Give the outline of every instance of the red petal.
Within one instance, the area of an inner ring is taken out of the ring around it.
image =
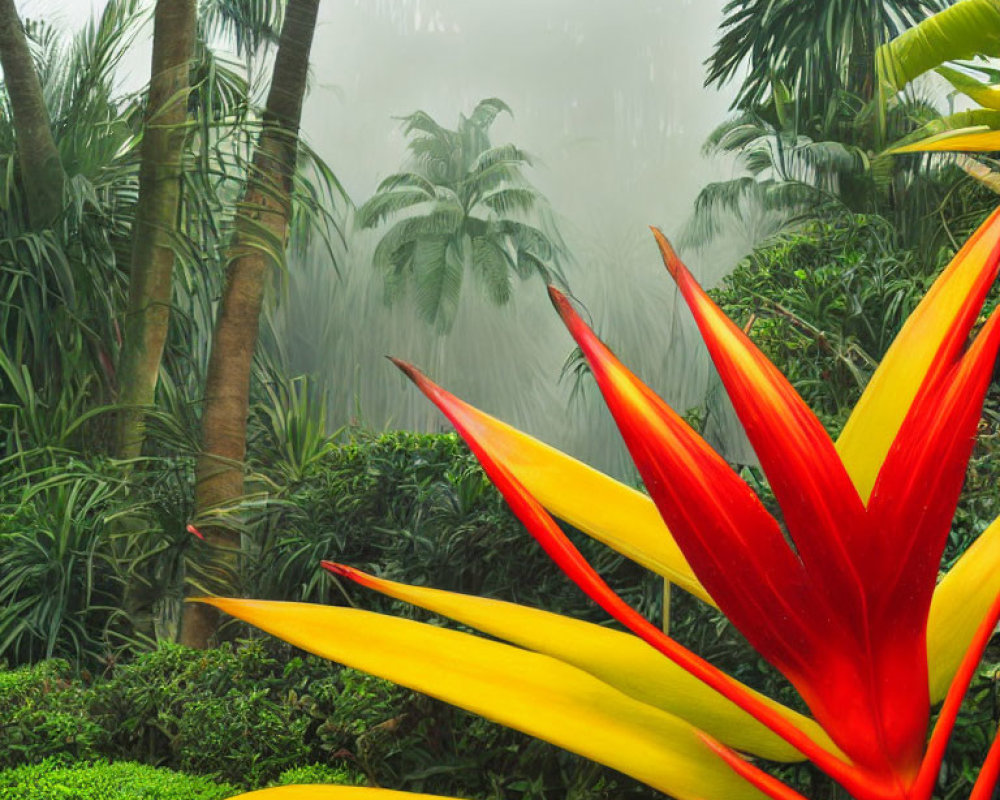
[[[911,791],[912,800],[930,800],[939,772],[942,759],[948,743],[965,694],[976,672],[977,667],[1000,617],[1000,595],[998,595],[981,621],[950,686],[940,711],[927,747],[920,771]],[[982,771],[969,800],[989,800],[996,774],[985,779],[981,791],[979,786],[983,776]],[[997,741],[995,739],[982,769],[994,770],[1000,767],[995,761],[1000,758]],[[990,789],[985,788],[986,783],[990,783]]]
[[[812,581],[822,586],[831,597],[836,597],[841,618],[848,612],[859,622],[864,608],[863,587],[855,565],[859,543],[869,540],[864,520],[864,507],[825,429],[784,376],[704,292],[659,230],[653,228],[664,262],[692,312],[730,398],[766,474],[781,508],[790,534]]]
[[[567,327],[589,361],[593,373],[649,493],[695,573],[720,608],[763,656],[794,680],[815,670],[810,662],[821,639],[810,625],[812,602],[806,589],[804,569],[783,537],[780,527],[745,482],[668,406],[624,367],[587,327],[560,292],[550,286],[550,296]]]
[[[926,670],[915,667],[926,663],[926,625],[940,562],[964,480],[1000,340],[1000,309],[994,312],[965,355],[935,384],[923,384],[891,447],[876,482],[869,505],[874,530],[879,532],[871,560],[878,591],[871,611],[873,639],[883,644],[876,665],[876,677],[884,687],[877,712],[890,721],[901,737],[907,727],[915,733],[910,744],[913,758],[920,759],[929,715],[929,696]]]
[[[442,410],[465,440],[517,516],[550,556],[577,585],[612,616],[652,646],[766,725],[838,780],[849,781],[854,777],[851,767],[818,746],[786,720],[745,692],[729,677],[667,636],[618,597],[596,573],[545,510],[524,488],[502,464],[494,460],[465,426],[464,419],[466,404],[439,387],[410,365],[396,359],[391,360]],[[327,568],[356,581],[361,576],[351,568],[331,564]]]

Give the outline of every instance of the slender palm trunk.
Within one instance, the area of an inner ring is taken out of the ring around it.
[[[61,211],[65,176],[51,130],[51,126],[40,83],[31,58],[24,29],[14,4],[14,0],[0,0],[0,64],[3,70],[5,87],[9,98],[16,138],[19,164],[27,198],[29,219],[33,228],[42,228],[52,223]]]
[[[142,142],[138,200],[132,236],[129,295],[119,373],[120,401],[125,407],[117,418],[116,447],[119,457],[132,459],[140,454],[144,436],[144,409],[153,404],[158,374],[168,330],[174,260],[173,238],[176,232],[191,63],[195,40],[196,0],[157,0],[155,11],[151,80]]]
[[[251,367],[265,288],[285,248],[290,210],[291,183],[296,163],[299,125],[319,0],[288,0],[261,132],[236,219],[234,235],[228,251],[226,278],[213,337],[202,416],[202,450],[196,466],[195,510],[198,516],[224,508],[242,496]],[[218,623],[215,611],[201,604],[186,605],[180,639],[186,646],[207,647]],[[239,551],[239,532],[220,523],[202,530],[218,554],[216,574],[232,574]]]

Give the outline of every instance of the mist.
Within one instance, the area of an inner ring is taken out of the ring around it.
[[[323,0],[312,55],[312,81],[303,116],[303,137],[328,163],[356,205],[365,201],[384,177],[398,170],[408,158],[399,118],[421,108],[449,128],[485,97],[499,97],[513,109],[513,118],[501,114],[491,130],[493,144],[512,142],[530,153],[535,165],[526,175],[547,198],[572,257],[565,270],[569,286],[589,320],[619,356],[681,413],[718,395],[707,356],[661,264],[648,225],[676,234],[690,214],[696,193],[705,183],[729,177],[733,166],[702,159],[699,149],[707,134],[726,117],[731,94],[703,88],[704,62],[716,38],[723,0],[543,0]],[[449,337],[439,337],[403,303],[387,309],[369,259],[377,235],[353,232],[334,265],[321,251],[292,264],[288,293],[269,317],[292,372],[316,374],[329,393],[331,427],[360,423],[374,429],[442,430],[445,422],[383,357],[389,353],[423,366],[436,381],[483,409],[615,475],[627,475],[629,460],[590,380],[571,398],[573,382],[559,377],[573,344],[552,310],[540,278],[518,283],[510,304],[496,309],[466,280],[456,325]],[[75,27],[104,4],[99,1],[24,0],[22,11]],[[752,460],[723,405],[711,400],[709,437],[735,461]],[[711,286],[741,255],[740,244],[725,244],[688,257],[696,276]],[[137,91],[148,79],[148,35],[123,66],[125,85]]]

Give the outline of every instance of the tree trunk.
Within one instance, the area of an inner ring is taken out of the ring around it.
[[[42,228],[51,224],[61,211],[63,187],[65,178],[59,154],[53,138],[50,122],[41,87],[29,50],[24,30],[13,0],[0,0],[0,59],[14,124],[20,170],[28,206],[29,222],[33,228]]]
[[[202,414],[202,451],[196,464],[195,511],[199,518],[233,504],[242,496],[251,369],[265,287],[275,267],[283,258],[290,212],[292,178],[296,164],[299,125],[319,0],[288,0],[259,139],[235,221],[235,231],[227,255],[226,279],[213,338]],[[212,565],[215,575],[234,574],[240,546],[238,530],[219,522],[202,529],[206,539],[215,549],[218,561]],[[208,645],[217,627],[217,612],[202,604],[188,604],[185,608],[180,642],[201,649]]]
[[[116,450],[120,458],[134,458],[140,455],[143,443],[145,407],[153,405],[158,374],[168,330],[174,260],[173,238],[176,233],[191,61],[195,44],[196,0],[158,0],[155,9],[151,79],[142,141],[138,199],[132,235],[129,294],[119,372],[120,401],[124,407],[116,421]]]

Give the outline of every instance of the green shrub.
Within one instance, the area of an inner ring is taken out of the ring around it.
[[[357,785],[364,785],[365,777],[345,766],[334,767],[321,764],[313,764],[290,768],[282,773],[272,785],[277,786],[308,784]]]
[[[308,481],[288,485],[282,495],[283,510],[269,519],[258,540],[246,594],[254,597],[344,604],[346,595],[358,606],[408,615],[420,613],[353,585],[342,585],[319,567],[321,559],[341,561],[395,580],[484,596],[502,598],[594,620],[605,617],[549,559],[509,509],[464,443],[455,434],[421,434],[397,432],[375,436],[359,433],[346,444],[331,449],[312,464]],[[660,610],[659,584],[630,561],[585,537],[578,537],[579,546],[600,568],[606,579],[633,605],[655,617]]]
[[[791,382],[811,407],[835,429],[842,425],[874,369],[905,320],[929,286],[938,265],[920,263],[913,253],[896,248],[894,231],[886,220],[875,216],[858,216],[835,222],[815,222],[804,230],[749,255],[710,294],[729,316],[742,326],[749,325],[751,338]]]
[[[0,772],[0,800],[130,800],[222,800],[240,793],[236,787],[218,783],[206,778],[182,774],[165,769],[127,762],[86,764],[69,767],[53,762],[46,762],[41,764],[21,767]]]
[[[63,657],[77,663],[97,664],[109,654],[106,633],[120,603],[121,590],[109,542],[111,521],[130,502],[122,475],[71,458],[64,462],[45,465],[25,474],[7,475],[0,483],[0,639],[5,645],[0,656],[14,663],[30,663],[42,658]]]
[[[93,715],[109,733],[111,753],[120,757],[204,773],[219,773],[223,778],[246,785],[257,785],[276,778],[285,768],[313,760],[315,750],[306,739],[311,719],[297,709],[292,689],[302,677],[289,673],[283,663],[267,652],[261,642],[248,642],[237,648],[229,646],[214,650],[194,651],[174,645],[165,646],[118,668],[110,679],[95,686]]]
[[[69,666],[65,661],[50,660],[31,667],[25,667],[12,671],[0,671],[0,747],[0,766],[39,762],[50,757],[66,759],[93,759],[103,752],[107,739],[104,729],[87,715],[92,694],[78,682],[71,679]]]

